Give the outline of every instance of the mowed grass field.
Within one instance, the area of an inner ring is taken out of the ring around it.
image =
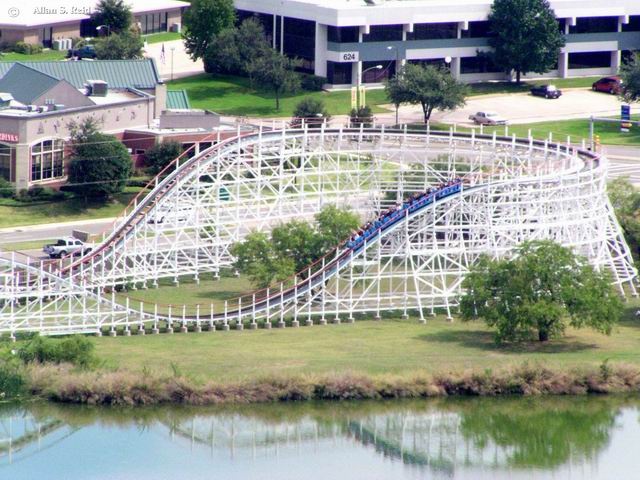
[[[126,187],[124,192],[114,195],[113,199],[107,202],[99,201],[85,203],[83,198],[73,198],[61,201],[25,203],[10,199],[0,199],[0,228],[62,222],[86,220],[115,217],[119,215],[140,191],[139,187]]]
[[[375,375],[386,374],[410,375],[417,372],[445,372],[467,370],[499,369],[528,362],[539,362],[547,367],[564,368],[599,365],[606,360],[640,365],[640,321],[633,316],[640,302],[629,302],[624,320],[609,337],[589,330],[569,330],[566,337],[543,344],[535,342],[509,346],[496,346],[492,332],[479,321],[466,323],[456,320],[450,324],[444,317],[429,318],[426,325],[418,324],[416,317],[405,320],[388,318],[381,321],[361,320],[348,324],[265,330],[166,334],[96,339],[97,353],[106,367],[140,371],[144,369],[158,373],[170,373],[175,366],[184,374],[200,379],[231,381],[275,375],[324,374],[349,372]]]
[[[519,138],[527,138],[530,132],[535,139],[548,139],[551,131],[553,135],[552,140],[562,143],[570,136],[572,144],[578,143],[584,139],[588,142],[589,128],[589,119],[568,120],[509,125],[506,130],[504,126],[496,127],[484,127],[483,132],[489,134],[495,132],[499,135],[515,135]],[[601,144],[622,145],[640,145],[640,127],[635,126],[628,132],[621,132],[618,124],[597,122],[594,125],[594,133],[600,136]],[[448,131],[452,126],[443,124],[432,124],[433,129]],[[457,127],[457,131],[471,131],[471,128]],[[639,120],[640,116],[634,115],[633,120]],[[476,134],[480,132],[480,127],[475,127]]]
[[[291,94],[282,95],[280,111],[275,109],[275,97],[271,91],[252,86],[247,78],[229,75],[212,75],[204,73],[169,82],[170,89],[186,89],[193,107],[207,109],[226,115],[258,117],[291,117],[296,105],[304,96],[322,100],[331,115],[348,115],[351,108],[351,92],[347,90],[324,92],[309,92],[301,91]],[[482,82],[469,85],[469,96],[526,92],[535,84],[553,83],[562,88],[588,88],[598,77],[577,78],[546,80],[535,80],[524,82],[519,85],[514,82]],[[375,114],[390,111],[381,106],[390,104],[384,89],[379,88],[367,88],[365,100]]]

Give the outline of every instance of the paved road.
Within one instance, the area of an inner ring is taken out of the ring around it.
[[[619,114],[621,104],[616,96],[584,89],[567,90],[562,97],[553,100],[535,97],[527,93],[503,95],[495,95],[469,98],[465,107],[453,112],[435,112],[434,120],[449,123],[469,124],[468,116],[478,111],[494,111],[506,118],[511,124],[518,124],[547,121],[554,121],[589,117],[591,115],[609,116]]]
[[[609,159],[610,163],[610,176],[614,178],[622,176],[627,176],[631,182],[640,187],[640,147],[626,146],[604,146],[603,151]]]
[[[113,218],[84,221],[53,224],[45,224],[30,226],[15,227],[0,229],[0,249],[3,244],[52,239],[71,235],[72,230],[80,230],[85,231],[93,235],[101,233],[112,226]]]

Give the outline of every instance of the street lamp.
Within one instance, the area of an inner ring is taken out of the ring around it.
[[[378,65],[368,68],[361,72],[359,68],[358,67],[357,84],[357,109],[361,108],[360,107],[360,91],[362,76],[367,72],[373,70],[379,70],[383,69],[383,65]]]
[[[103,28],[104,29],[107,29],[107,36],[110,36],[111,32],[111,28],[107,25],[100,25],[96,27],[96,31],[101,32]]]
[[[399,50],[397,46],[388,46],[386,50],[390,51],[395,49],[396,57],[395,69],[396,71],[396,77],[398,76],[400,69],[400,67]],[[399,125],[399,104],[395,103],[395,126]]]
[[[174,79],[174,56],[175,46],[171,46],[170,48],[171,52],[171,81],[175,80]]]

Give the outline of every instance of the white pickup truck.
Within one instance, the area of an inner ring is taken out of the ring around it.
[[[46,254],[51,258],[60,258],[70,254],[77,255],[83,255],[88,253],[92,250],[93,246],[92,244],[85,243],[78,239],[71,237],[67,237],[56,240],[58,241],[54,244],[49,244],[44,246],[43,251]]]

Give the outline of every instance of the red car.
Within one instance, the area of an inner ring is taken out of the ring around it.
[[[592,90],[595,91],[606,92],[612,94],[619,94],[622,89],[622,79],[617,76],[611,76],[602,78],[592,84]]]

